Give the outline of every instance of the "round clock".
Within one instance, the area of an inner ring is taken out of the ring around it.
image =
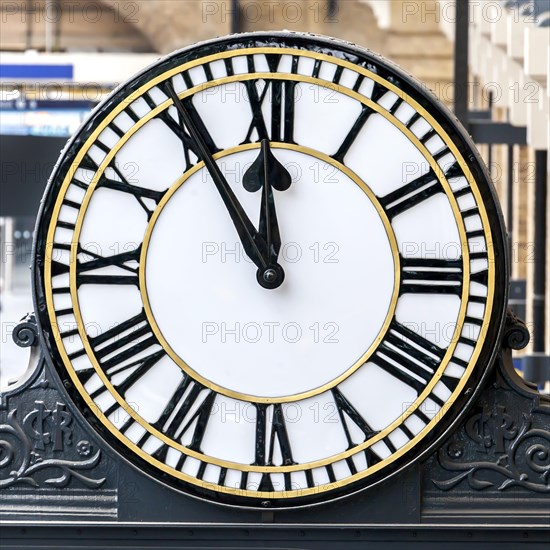
[[[273,33],[237,35],[195,45],[162,59],[119,88],[97,108],[65,148],[45,194],[36,232],[34,268],[35,304],[45,345],[69,398],[101,436],[127,460],[154,478],[192,495],[234,505],[286,507],[327,501],[380,482],[433,450],[472,401],[494,357],[504,316],[507,277],[503,225],[494,192],[473,145],[454,117],[416,81],[380,57],[347,43],[309,35]]]

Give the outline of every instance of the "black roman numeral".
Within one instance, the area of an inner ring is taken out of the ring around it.
[[[271,136],[273,141],[283,141],[289,143],[294,143],[295,94],[296,82],[290,81],[277,81],[272,82],[272,125]]]
[[[134,197],[145,211],[149,220],[153,213],[154,209],[147,205],[147,200],[154,201],[156,207],[165,194],[167,190],[162,191],[158,191],[137,186],[132,184],[128,181],[113,162],[110,167],[118,177],[118,180],[106,176],[105,172],[102,174],[98,182],[97,188],[106,188],[130,194]]]
[[[85,284],[118,285],[132,285],[139,286],[138,270],[138,266],[128,265],[135,262],[139,264],[141,249],[141,245],[135,250],[118,254],[112,256],[104,257],[92,251],[83,248],[79,245],[78,252],[91,257],[93,259],[85,261],[77,260],[77,264],[76,268],[77,274],[76,281],[78,286]],[[89,273],[106,267],[115,267],[122,271],[120,274],[95,274]]]
[[[368,105],[363,105],[361,112],[336,153],[332,157],[339,162],[343,163],[345,157],[368,120],[372,114],[377,112]],[[374,84],[370,99],[376,103],[387,93],[387,89],[375,81]],[[361,83],[362,79],[357,79],[356,88],[358,89]]]
[[[364,126],[372,114],[376,112],[370,107],[366,105],[363,105],[361,112],[359,116],[354,123],[351,129],[337,151],[332,157],[339,162],[343,163],[345,157]]]
[[[373,88],[372,90],[370,99],[376,103],[380,102],[379,101],[388,91],[384,86],[375,81],[374,82]]]
[[[254,129],[258,133],[258,141],[265,139],[273,141],[284,141],[288,143],[294,143],[295,93],[296,81],[265,80],[265,85],[261,92],[258,92],[257,81],[250,80],[244,82],[248,94],[252,115],[252,120],[243,143],[250,143]],[[262,110],[263,105],[271,90],[271,126],[269,129]]]
[[[95,355],[106,372],[110,375],[110,371],[140,353],[156,345],[160,345],[147,320],[145,312],[142,310],[139,314],[94,337],[88,337]]]
[[[371,447],[367,447],[364,451],[367,462],[367,466],[370,467],[378,463],[382,460],[374,451]]]
[[[255,465],[266,466],[274,466],[274,453],[277,445],[282,461],[282,465],[288,465],[295,464],[292,456],[292,452],[284,417],[284,413],[281,404],[270,405],[256,404],[257,415],[256,422]],[[259,484],[258,491],[273,491],[274,487],[269,473],[264,473]],[[291,477],[289,473],[285,471],[284,476],[285,490],[291,490]],[[271,430],[268,430],[268,411],[272,406],[272,415]]]
[[[81,161],[79,165],[79,168],[91,171],[96,172],[99,167],[99,166],[93,159],[90,155],[89,153],[86,153]]]
[[[207,389],[203,386],[184,374],[182,379],[159,418],[152,426],[157,429],[175,441],[179,441],[192,429],[191,442],[186,446],[197,452],[201,452],[201,445],[205,434],[216,396],[215,392]],[[152,455],[159,460],[166,461],[169,445],[164,444]],[[187,455],[182,455],[176,468],[180,469]]]
[[[422,202],[435,195],[444,191],[434,171],[430,169],[430,171],[424,175],[417,178],[411,182],[384,196],[379,199],[390,220],[396,216],[416,206]]]
[[[475,282],[482,285],[486,287],[488,286],[488,269],[487,269],[477,272],[473,273],[472,272],[470,277],[471,281]],[[478,253],[484,255],[484,257],[487,257],[487,253]]]
[[[348,419],[352,421],[364,433],[364,441],[376,435],[377,431],[373,430],[357,410],[353,406],[346,397],[342,394],[338,388],[332,389],[332,394],[337,407],[338,411],[348,443],[348,450],[360,443],[353,440],[348,424]]]
[[[70,268],[69,264],[62,263],[56,260],[51,260],[51,271],[52,277],[69,273]],[[52,252],[52,257],[56,255],[53,252],[53,251],[57,250],[62,251],[71,252],[71,244],[61,243],[56,243],[54,242],[52,246]],[[57,289],[53,289],[54,294],[60,292],[56,292]]]
[[[112,366],[105,371],[110,379],[115,375],[119,375],[122,373],[130,373],[123,381],[112,384],[118,393],[124,396],[129,388],[130,388],[154,366],[160,359],[166,355],[165,350],[159,350],[145,357],[135,361],[128,363],[117,368]],[[89,395],[94,399],[106,389],[100,388],[94,392]],[[104,414],[107,416],[113,411],[107,410]]]
[[[145,313],[143,312],[123,322],[95,337],[88,336],[90,344],[101,368],[110,380],[116,375],[118,380],[123,372],[128,375],[112,385],[123,397],[129,389],[164,357],[166,353],[160,346],[157,339],[147,321]],[[96,371],[92,368],[76,371],[79,378],[83,384],[89,381]],[[102,386],[90,394],[91,399],[95,399],[107,391],[106,386]],[[120,406],[116,403],[104,412],[106,417],[111,414]],[[82,355],[82,351],[77,351],[75,356]],[[146,355],[142,353],[147,350],[151,351]]]
[[[51,264],[52,277],[53,277],[67,273],[69,273],[70,266],[56,261],[52,261]]]
[[[276,444],[278,446],[282,460],[282,465],[290,465],[295,463],[293,459],[290,443],[286,427],[283,410],[281,404],[270,405],[256,404],[257,413],[256,422],[256,439],[255,464],[264,466],[267,465],[272,466]],[[273,411],[272,421],[270,430],[267,429],[269,407],[272,407]]]
[[[453,260],[437,259],[415,258],[401,258],[401,280],[400,293],[439,294],[451,294],[460,296],[462,292],[462,282],[463,274],[462,259]]]
[[[198,160],[199,154],[196,148],[196,146],[190,135],[185,130],[179,113],[177,113],[178,119],[177,121],[172,117],[168,110],[164,110],[156,117],[164,122],[173,133],[179,138],[182,143],[184,155],[186,163],[186,171],[190,169],[195,163],[191,161],[190,153],[193,153]]]
[[[394,320],[380,345],[370,360],[372,362],[387,372],[392,376],[416,390],[419,395],[426,385],[430,381],[444,356],[445,350],[436,345]]]

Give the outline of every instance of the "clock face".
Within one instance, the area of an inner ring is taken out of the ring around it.
[[[506,282],[502,225],[492,189],[470,142],[441,105],[396,68],[367,52],[333,40],[281,33],[242,35],[193,46],[158,62],[111,95],[93,114],[65,150],[46,193],[36,235],[35,297],[42,330],[56,370],[72,400],[98,432],[128,460],[152,476],[185,492],[226,503],[254,506],[296,506],[335,498],[382,480],[428,452],[466,409],[492,360],[503,318]]]

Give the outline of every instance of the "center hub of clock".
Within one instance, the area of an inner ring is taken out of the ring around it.
[[[244,252],[230,217],[206,169],[199,169],[184,181],[175,184],[163,206],[152,218],[144,245],[146,261],[142,265],[146,296],[146,313],[161,342],[172,358],[195,379],[219,392],[238,399],[281,401],[311,396],[325,391],[346,377],[367,360],[394,314],[398,280],[396,276],[397,248],[389,223],[374,195],[363,182],[350,173],[334,169],[334,161],[312,152],[273,147],[273,153],[293,176],[292,186],[284,192],[273,191],[282,242],[277,264],[259,270]],[[258,155],[257,149],[243,147],[229,152],[216,161],[250,220],[258,220],[261,206],[259,194],[248,193],[242,186],[242,175]],[[327,172],[331,177],[324,182],[315,176]]]
[[[271,290],[275,289],[279,287],[283,284],[285,278],[285,274],[283,269],[279,264],[274,266],[269,266],[264,269],[258,269],[256,277],[258,282],[263,288]]]

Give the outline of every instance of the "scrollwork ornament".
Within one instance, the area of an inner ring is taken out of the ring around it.
[[[6,466],[12,462],[14,458],[15,451],[13,445],[9,442],[5,440],[0,440],[0,469]]]
[[[20,347],[30,347],[38,344],[38,331],[37,324],[34,313],[29,313],[26,317],[21,320],[15,328],[12,334],[13,341]]]
[[[0,424],[0,489],[19,484],[24,484],[36,487],[66,487],[74,478],[86,487],[94,489],[102,486],[107,478],[94,478],[81,472],[93,469],[99,462],[102,451],[98,450],[83,460],[72,460],[49,458],[36,451],[31,441],[16,416],[16,408],[8,413],[7,424]],[[40,472],[44,472],[46,475],[36,476]]]
[[[508,349],[519,350],[524,349],[528,344],[530,340],[530,334],[525,322],[515,315],[511,309],[508,309],[507,313],[503,343]]]
[[[441,449],[438,454],[438,461],[443,470],[457,474],[445,480],[432,480],[436,487],[444,491],[452,489],[464,480],[472,489],[479,490],[495,487],[499,492],[512,487],[521,487],[539,493],[550,493],[550,431],[540,428],[531,428],[531,415],[523,413],[522,418],[522,424],[515,437],[504,452],[492,454],[493,460],[461,461],[462,456],[458,456],[453,450],[457,447],[457,443],[452,441]],[[490,472],[496,474],[496,478],[500,478],[500,483],[495,481],[495,475],[490,479]]]

